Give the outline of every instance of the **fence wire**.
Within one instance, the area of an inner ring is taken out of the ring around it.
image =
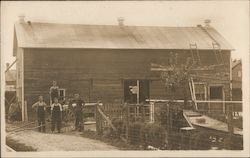
[[[239,134],[233,133],[226,131],[196,126],[197,127],[191,127],[183,116],[182,107],[176,106],[168,110],[161,108],[167,105],[161,103],[159,111],[154,111],[155,115],[155,121],[150,123],[150,110],[149,105],[104,105],[102,109],[112,122],[116,129],[116,131],[112,130],[104,119],[97,114],[97,126],[99,134],[103,134],[107,135],[107,133],[112,137],[118,137],[122,136],[127,139],[128,143],[140,146],[142,149],[146,149],[153,148],[151,149],[172,150],[221,150],[225,149],[232,150],[243,150],[243,136]],[[228,108],[229,106],[224,104],[226,107],[223,112],[223,108],[207,108],[207,110],[200,109],[199,113],[210,117],[223,123],[224,126],[231,126],[242,130],[242,118],[241,114],[234,115],[237,113],[241,113],[242,108],[237,105],[233,105],[230,113],[232,117],[231,123],[228,119],[229,115]],[[207,124],[206,120],[198,117],[196,121],[202,124]],[[216,106],[211,104],[208,106]],[[204,107],[209,105],[204,104]],[[108,131],[110,132],[103,132]]]

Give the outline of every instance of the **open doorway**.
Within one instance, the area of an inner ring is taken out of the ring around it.
[[[147,98],[148,100],[149,96],[149,80],[136,80],[130,79],[132,80],[124,80],[124,101],[131,104],[137,104],[144,103]]]

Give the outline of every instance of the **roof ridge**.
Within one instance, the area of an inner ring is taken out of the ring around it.
[[[31,25],[34,24],[44,24],[51,25],[49,24],[54,25],[77,25],[92,26],[115,26],[120,27],[122,26],[111,24],[93,24],[77,23],[61,23],[47,22],[43,22],[33,21],[35,22],[29,21]],[[196,26],[165,26],[161,25],[163,26],[151,25],[125,25],[123,26],[122,27],[153,27],[160,28],[158,27],[169,28],[199,28]],[[28,23],[21,23],[17,22],[14,24],[18,24],[25,25],[23,24],[28,25],[30,24]]]

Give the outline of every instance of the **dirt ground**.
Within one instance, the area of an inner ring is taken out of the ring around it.
[[[100,141],[82,137],[80,136],[81,132],[73,131],[69,131],[62,133],[53,133],[53,134],[49,132],[45,133],[41,133],[37,131],[33,130],[26,130],[28,131],[23,131],[16,134],[7,135],[8,138],[15,140],[20,143],[22,143],[35,149],[38,151],[81,151],[102,150],[102,151],[109,150],[118,150],[116,147],[112,146]]]

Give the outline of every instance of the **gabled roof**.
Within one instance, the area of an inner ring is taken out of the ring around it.
[[[200,49],[213,49],[212,43],[219,43],[222,50],[233,50],[232,46],[212,27],[203,27],[199,26],[195,27],[169,27],[147,26],[135,26],[103,25],[94,25],[72,24],[65,24],[43,23],[32,22],[30,23],[15,23],[15,31],[17,39],[18,47],[27,48],[95,48],[118,49],[190,49],[190,44],[196,43],[199,50]]]

